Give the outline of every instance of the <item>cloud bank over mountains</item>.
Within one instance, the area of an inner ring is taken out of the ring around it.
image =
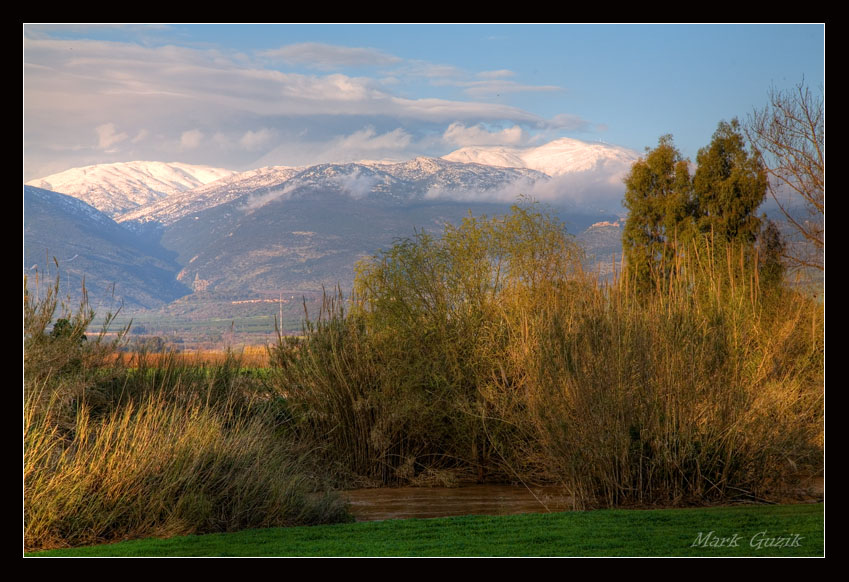
[[[484,146],[464,147],[442,157],[446,160],[467,163],[476,163],[500,167],[526,168],[547,174],[550,179],[514,183],[509,187],[498,192],[468,193],[459,199],[471,201],[511,202],[519,195],[526,195],[540,201],[555,204],[568,204],[580,207],[606,208],[611,211],[620,210],[624,189],[623,180],[640,154],[630,149],[599,143],[589,143],[567,138],[562,138],[536,147]],[[429,196],[433,198],[451,197],[458,198],[456,194],[433,192]]]
[[[454,66],[408,59],[375,49],[316,43],[294,43],[251,53],[201,46],[80,39],[61,39],[50,36],[53,29],[31,25],[24,32],[25,180],[91,164],[148,159],[244,169],[266,165],[301,165],[368,158],[403,160],[419,155],[439,156],[463,145],[528,145],[559,130],[584,131],[595,127],[591,122],[567,113],[545,118],[495,98],[496,94],[561,93],[563,87],[520,83],[511,70],[467,71]]]

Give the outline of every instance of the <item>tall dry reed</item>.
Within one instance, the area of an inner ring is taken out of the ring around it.
[[[788,287],[761,283],[754,249],[726,247],[705,238],[674,250],[667,274],[650,293],[639,292],[626,276],[612,283],[597,281],[581,271],[573,245],[556,222],[535,210],[515,209],[512,216],[468,221],[438,240],[422,235],[404,241],[360,268],[356,297],[345,310],[340,296],[328,301],[317,322],[308,325],[301,340],[282,339],[275,350],[276,386],[289,399],[299,426],[339,471],[380,483],[414,482],[444,469],[482,480],[555,481],[567,486],[581,506],[764,498],[803,473],[822,470],[824,382],[823,306]]]
[[[340,500],[328,497],[312,497],[305,452],[279,433],[269,416],[249,415],[226,403],[214,407],[200,400],[180,404],[152,394],[139,402],[130,402],[97,416],[83,403],[77,408],[73,426],[67,429],[52,421],[53,409],[39,410],[28,402],[25,417],[25,546],[31,549],[83,545],[143,537],[159,537],[263,527],[333,522],[346,516]]]
[[[581,504],[664,503],[736,498],[761,499],[803,474],[821,470],[824,391],[823,305],[783,288],[761,289],[744,249],[721,249],[707,245],[679,249],[676,273],[658,293],[637,295],[626,280],[609,285],[575,285],[570,293],[552,295],[534,312],[519,305],[505,313],[506,327],[533,330],[516,336],[504,362],[512,362],[511,384],[494,379],[487,392],[498,405],[499,417],[533,435],[516,459],[535,458],[539,467],[569,488]]]
[[[232,357],[219,364],[191,364],[172,357],[148,358],[143,352],[126,361],[116,357],[99,337],[80,339],[90,312],[83,311],[70,334],[47,332],[56,305],[51,294],[38,299],[25,293],[24,507],[25,547],[29,550],[110,542],[132,538],[234,530],[244,528],[333,522],[349,518],[343,502],[337,496],[322,494],[321,468],[314,463],[308,448],[296,442],[289,427],[290,417],[285,402],[266,390],[262,382],[241,372],[241,362]]]

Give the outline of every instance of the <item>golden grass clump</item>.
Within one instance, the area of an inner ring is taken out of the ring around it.
[[[72,431],[67,435],[51,418],[53,410],[39,410],[28,402],[25,423],[25,544],[28,549],[83,545],[143,537],[162,537],[250,528],[332,522],[345,515],[341,501],[310,496],[312,484],[304,470],[307,464],[291,441],[281,437],[266,417],[241,413],[232,405],[211,406],[199,400],[186,404],[167,401],[164,397],[152,395],[139,402],[130,402],[97,417],[83,402],[79,406]]]
[[[79,340],[92,314],[83,310],[67,335],[46,332],[55,304],[52,294],[40,300],[25,292],[24,540],[27,550],[94,544],[134,538],[235,530],[245,528],[324,523],[348,519],[346,507],[337,496],[324,494],[321,475],[303,447],[292,439],[286,402],[264,390],[262,383],[244,372],[240,361],[232,356],[217,364],[188,364],[170,356],[151,360],[143,352],[126,361],[110,356],[115,345],[101,343],[101,336]]]

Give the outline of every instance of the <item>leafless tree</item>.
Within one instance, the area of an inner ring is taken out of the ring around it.
[[[745,131],[754,151],[759,155],[770,175],[770,192],[798,238],[787,246],[787,259],[796,267],[811,267],[824,271],[824,209],[825,205],[824,182],[824,91],[822,86],[817,94],[811,91],[803,82],[789,91],[779,91],[774,88],[769,92],[769,103],[764,109],[756,109],[749,117]],[[799,212],[800,201],[804,212]]]

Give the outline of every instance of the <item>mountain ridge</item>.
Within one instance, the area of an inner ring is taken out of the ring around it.
[[[234,171],[209,166],[193,165],[178,162],[133,161],[103,164],[98,164],[66,170],[46,177],[28,181],[26,185],[73,196],[112,216],[125,212],[131,209],[211,182],[232,175]]]
[[[101,306],[109,297],[133,307],[154,307],[171,301],[191,291],[176,280],[176,274],[179,266],[175,261],[175,253],[154,242],[142,238],[115,222],[105,214],[76,198],[31,186],[24,186],[24,273],[38,273],[42,278],[58,268],[62,294],[81,299],[83,284],[96,305]]]
[[[449,222],[455,224],[469,216],[504,214],[522,193],[531,201],[537,192],[550,195],[541,201],[553,208],[572,234],[580,234],[595,223],[617,220],[617,213],[603,210],[596,197],[584,208],[571,202],[569,172],[551,175],[533,168],[491,165],[420,156],[403,162],[375,161],[318,164],[304,167],[272,166],[241,172],[217,169],[220,175],[208,171],[205,184],[178,183],[168,195],[149,195],[148,201],[120,211],[108,199],[102,212],[69,195],[56,194],[54,202],[34,215],[32,203],[25,204],[25,252],[44,260],[45,249],[66,249],[76,271],[102,286],[110,281],[117,284],[134,305],[156,309],[165,304],[185,309],[187,303],[216,305],[204,313],[229,313],[228,305],[279,294],[280,290],[296,293],[320,293],[322,288],[351,289],[356,261],[373,256],[400,240],[422,231],[438,236]],[[620,240],[617,227],[596,229],[589,238],[595,254],[609,266]],[[118,201],[128,198],[122,187],[137,188],[144,175],[136,171],[129,182],[111,178],[99,186],[104,192],[113,187]],[[104,173],[90,167],[77,177],[96,183]],[[74,204],[93,217],[89,221],[67,215]],[[531,154],[552,154],[552,149],[526,152],[525,166],[536,163]],[[125,232],[126,244],[100,234]],[[574,163],[582,177],[594,172]],[[136,170],[145,164],[138,162],[125,166]],[[37,199],[30,185],[26,199]],[[591,192],[599,180],[587,180]],[[161,176],[154,176],[155,187],[161,187]],[[112,164],[112,174],[120,168]]]
[[[530,188],[553,178],[580,176],[585,183],[587,174],[599,174],[602,182],[621,184],[622,175],[638,157],[636,153],[621,147],[562,138],[540,146],[523,148],[502,146],[466,146],[439,158],[420,156],[403,162],[367,161],[344,163],[329,162],[307,166],[270,166],[241,172],[207,166],[196,166],[175,162],[166,163],[138,161],[95,165],[72,169],[28,182],[26,184],[74,196],[94,206],[121,223],[174,222],[186,214],[232,200],[252,191],[257,197],[275,187],[287,188],[289,192],[328,178],[327,171],[335,171],[342,187],[355,197],[388,192],[387,201],[391,201],[394,181],[417,182],[418,198],[457,199],[456,192],[475,192],[486,201],[491,201],[508,181]],[[566,196],[571,185],[567,183],[557,195]],[[465,178],[459,178],[461,163]]]

